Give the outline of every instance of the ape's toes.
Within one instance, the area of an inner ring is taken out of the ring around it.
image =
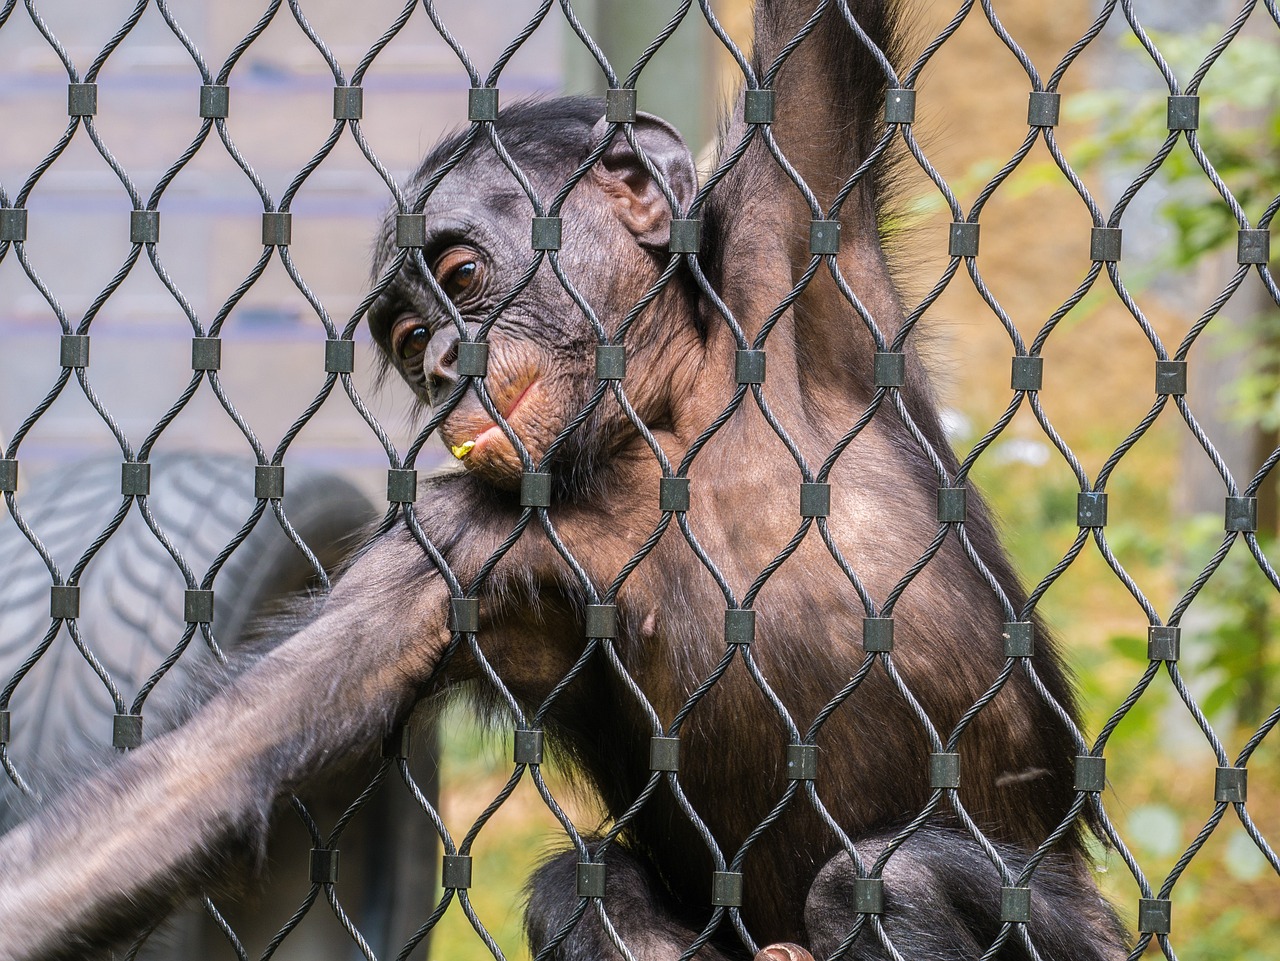
[[[754,961],[815,961],[811,953],[797,944],[785,942],[765,946],[755,956]]]

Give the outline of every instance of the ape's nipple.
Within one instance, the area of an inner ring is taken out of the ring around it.
[[[457,445],[451,445],[450,450],[454,457],[459,460],[465,459],[476,445],[475,440],[468,440],[461,444]]]

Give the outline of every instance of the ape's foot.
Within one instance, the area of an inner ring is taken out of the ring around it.
[[[797,944],[786,942],[781,942],[763,947],[755,956],[754,961],[816,961],[811,953]]]

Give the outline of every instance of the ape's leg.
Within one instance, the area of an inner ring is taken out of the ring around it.
[[[605,897],[599,902],[589,901],[579,920],[557,944],[552,945],[581,904],[576,885],[578,854],[574,850],[549,858],[529,880],[526,929],[534,961],[618,961],[626,956],[616,947],[615,938],[625,944],[635,961],[674,961],[697,939],[703,925],[682,916],[651,866],[644,859],[613,844],[606,856]],[[721,945],[707,944],[695,956],[698,961],[745,961],[750,953],[729,954]],[[607,922],[600,916],[602,904]]]
[[[1001,932],[1002,879],[980,846],[964,833],[932,826],[922,830],[893,854],[884,869],[884,912],[879,918],[885,934],[902,957],[976,961],[990,948]],[[1102,901],[1081,865],[1047,860],[1038,867],[1031,881],[1031,922],[1025,926],[1038,955],[1045,961],[1114,961],[1125,956],[1123,932],[1110,908]],[[813,956],[819,959],[831,957],[849,934],[858,918],[854,896],[856,873],[849,857],[842,852],[824,867],[811,886],[804,913]],[[850,961],[881,961],[891,956],[868,920],[844,957]],[[996,958],[1000,961],[1022,961],[1031,957],[1014,927]],[[885,836],[858,843],[859,853],[868,864],[878,856],[890,838]],[[1020,850],[999,846],[1000,855],[1013,873],[1019,871],[1027,856]]]

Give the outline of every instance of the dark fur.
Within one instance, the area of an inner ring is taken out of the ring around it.
[[[427,157],[417,183],[432,183],[424,258],[410,257],[371,312],[371,332],[385,349],[396,321],[424,324],[435,338],[456,336],[455,319],[422,274],[449,245],[466,244],[484,268],[473,295],[457,305],[468,335],[488,324],[489,368],[483,384],[499,414],[528,394],[511,418],[527,456],[498,439],[468,458],[466,472],[428,480],[413,512],[445,570],[402,528],[377,541],[340,582],[320,618],[255,663],[173,734],[158,740],[0,845],[0,896],[0,923],[14,915],[14,947],[0,947],[0,960],[58,957],[109,938],[211,871],[212,853],[261,829],[269,801],[379,738],[425,694],[466,687],[501,705],[462,638],[447,657],[450,578],[481,602],[480,651],[527,717],[534,715],[617,819],[650,783],[649,738],[680,736],[679,794],[665,778],[599,858],[611,867],[603,908],[645,959],[675,958],[708,922],[714,856],[683,810],[683,796],[704,822],[729,862],[788,790],[784,759],[792,735],[754,681],[742,650],[676,729],[674,718],[724,655],[723,617],[801,526],[794,504],[801,472],[748,395],[692,462],[689,525],[735,594],[731,605],[657,502],[661,467],[610,394],[566,441],[557,439],[594,393],[594,333],[545,262],[518,296],[508,291],[531,263],[527,231],[532,210],[481,135],[448,177],[435,174],[463,141],[456,135]],[[745,136],[752,143],[707,197],[694,197],[688,149],[662,121],[642,116],[632,134],[674,192],[681,217],[693,210],[705,227],[699,266],[682,268],[627,331],[626,397],[675,465],[734,398],[734,340],[696,270],[732,311],[749,344],[807,266],[809,208],[741,118],[741,104],[723,135],[726,157]],[[944,741],[1005,666],[1001,629],[1026,603],[983,503],[971,492],[964,536],[1000,589],[994,591],[954,531],[895,601],[894,667]],[[957,467],[911,338],[900,410],[890,396],[833,468],[830,535],[879,605],[934,538],[939,477],[909,428],[914,423],[953,481]],[[1022,665],[957,740],[964,765],[959,801],[1014,869],[1064,820],[1072,803],[1073,734],[1040,695]],[[867,860],[931,803],[928,737],[880,660],[820,731],[818,796]],[[801,732],[865,661],[860,628],[868,611],[813,529],[759,592],[751,664],[769,681]],[[811,466],[820,463],[878,394],[870,379],[875,340],[823,269],[769,335],[765,398]],[[833,8],[777,74],[778,114],[769,132],[825,205],[877,142],[885,77]],[[612,144],[567,197],[561,266],[611,334],[670,262],[662,238],[671,214],[617,130]],[[954,940],[953,958],[978,958],[998,933],[998,882],[981,847],[958,830],[945,797],[928,827],[885,865],[890,934],[905,957],[923,956]],[[824,952],[854,924],[843,899],[849,876],[840,840],[800,794],[740,859],[746,883],[739,921],[756,942],[797,941]],[[1121,935],[1092,887],[1078,820],[1031,880],[1038,897],[1029,936],[1061,961],[1121,957]],[[503,111],[495,130],[544,199],[554,195],[606,131],[600,102],[576,99],[519,105]],[[882,250],[880,187],[868,176],[844,203],[839,267],[890,342],[903,314]],[[571,854],[551,861],[532,880],[528,926],[534,947],[570,961],[611,957],[612,945],[595,904],[577,921]],[[439,417],[442,437],[481,437],[489,423],[475,388],[448,390],[457,372],[412,360],[393,363],[421,396],[451,397]],[[761,1],[756,27],[758,78],[809,15],[813,4]],[[583,639],[585,606],[616,602],[620,630],[611,650],[659,715],[657,729],[599,641]],[[69,870],[81,839],[118,831],[134,843],[127,871]],[[1049,637],[1041,630],[1033,670],[1069,716],[1073,693]],[[545,518],[521,508],[517,491],[528,464],[557,478],[556,497]],[[872,38],[892,52],[892,14],[870,1],[851,4]],[[701,957],[741,957],[747,944],[723,923]],[[615,595],[602,593],[649,537],[662,534]],[[861,934],[848,957],[880,958],[879,941]],[[389,223],[379,246],[380,265],[398,257]],[[579,560],[585,580],[561,558],[553,535]],[[557,687],[591,644],[592,652],[571,684]],[[1001,959],[1026,954],[1016,931]]]
[[[822,870],[811,889],[804,913],[813,955],[820,958],[832,957],[846,941],[852,944],[847,956],[870,961],[889,961],[891,956],[884,946],[889,942],[906,956],[942,961],[969,961],[982,956],[1002,935],[1001,909],[1003,878],[988,856],[964,833],[927,825],[894,851],[884,868],[884,914],[877,916],[879,930],[865,916],[855,936],[859,916],[855,904],[855,880],[858,874],[848,856],[840,854]],[[1110,909],[1091,887],[1082,885],[1074,865],[1053,856],[1037,867],[1032,884],[1031,919],[1024,933],[1010,924],[1000,951],[994,956],[997,961],[1014,961],[1029,956],[1021,939],[1028,936],[1041,958],[1104,961],[1115,949],[1105,938],[1093,944],[1078,928],[1083,921],[1092,931],[1104,931],[1115,924]],[[1026,860],[1026,855],[1006,847],[999,852],[1009,873],[1008,886],[1016,886]],[[894,839],[887,835],[865,839],[859,846],[860,856],[870,865]]]

